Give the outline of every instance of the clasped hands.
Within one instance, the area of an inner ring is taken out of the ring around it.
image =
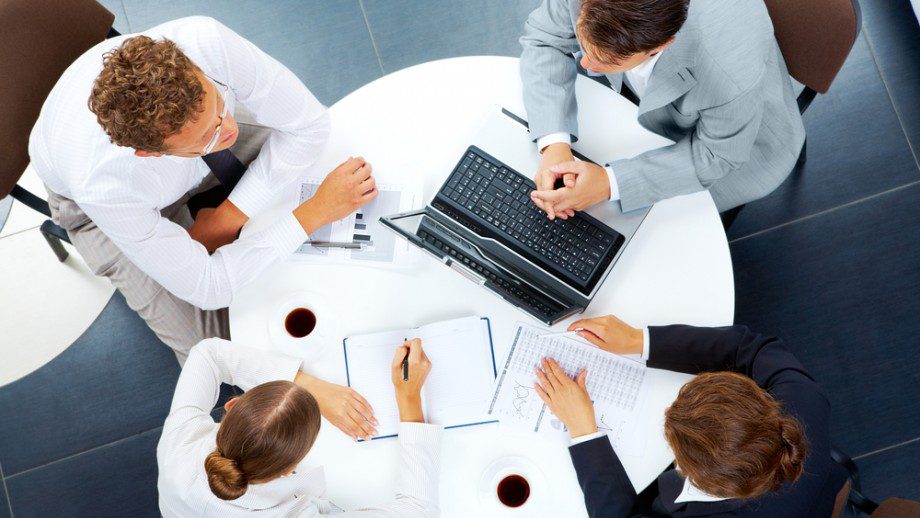
[[[544,358],[535,370],[537,378],[534,387],[538,394],[553,414],[565,424],[572,438],[592,434],[598,430],[592,401],[586,387],[588,371],[584,370],[572,378],[551,358]],[[576,331],[581,336],[597,347],[616,354],[641,354],[643,349],[643,334],[641,330],[633,328],[613,315],[603,317],[578,320],[569,326],[568,331]]]
[[[574,215],[574,211],[584,210],[599,202],[610,198],[610,184],[607,172],[603,167],[589,162],[575,161],[570,146],[564,142],[548,145],[544,150],[535,180],[537,190],[531,193],[531,200],[553,220],[558,216],[564,220]],[[563,186],[555,189],[555,185],[559,178],[563,179]]]

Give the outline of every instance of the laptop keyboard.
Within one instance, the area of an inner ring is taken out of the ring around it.
[[[473,271],[474,271],[526,304],[530,309],[534,310],[547,320],[558,313],[564,308],[560,305],[554,304],[552,306],[544,302],[543,298],[539,299],[526,290],[511,282],[497,275],[493,272],[448,243],[443,242],[436,236],[427,232],[423,229],[419,229],[416,234],[427,243]]]
[[[471,146],[441,189],[440,195],[450,200],[507,239],[580,284],[585,285],[600,267],[606,268],[620,243],[619,235],[578,213],[572,218],[551,220],[531,201],[530,194],[535,188],[533,181],[506,167]]]

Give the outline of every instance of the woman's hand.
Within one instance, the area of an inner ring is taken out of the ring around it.
[[[606,351],[617,354],[642,354],[644,345],[643,332],[639,329],[634,328],[612,315],[602,317],[585,319],[573,322],[568,328],[568,332],[581,328],[577,334],[596,346]]]
[[[421,390],[432,366],[423,349],[421,340],[417,338],[406,342],[396,350],[391,369],[392,383],[393,381],[401,422],[425,422],[421,404]],[[403,362],[407,357],[408,353],[408,380],[403,379]]]
[[[331,383],[300,372],[295,379],[295,383],[307,389],[316,399],[319,405],[322,416],[339,429],[356,440],[361,439],[367,440],[378,434],[375,427],[378,423],[374,416],[373,410],[366,400],[357,392],[351,388]]]
[[[538,380],[535,386],[538,394],[554,415],[566,425],[572,438],[590,434],[598,432],[593,404],[587,391],[585,383],[587,371],[580,372],[573,381],[553,359],[544,359],[542,361],[542,367],[535,368]]]

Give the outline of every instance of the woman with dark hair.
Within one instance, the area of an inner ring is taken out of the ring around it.
[[[399,436],[401,464],[394,501],[375,507],[346,513],[326,498],[322,468],[304,469],[300,467],[320,431],[321,415],[344,421],[351,418],[357,436],[367,438],[373,434],[373,416],[366,402],[355,391],[325,382],[301,372],[301,360],[256,350],[216,338],[203,341],[192,349],[178,382],[170,413],[166,420],[157,451],[159,478],[158,482],[160,510],[165,517],[247,517],[262,516],[311,517],[332,514],[345,518],[428,517],[437,515],[438,475],[441,426],[425,424],[419,394],[431,367],[418,339],[407,342],[396,350],[391,370],[401,422]],[[218,400],[221,382],[246,389],[242,396],[227,401],[224,419],[217,424],[209,414]],[[402,363],[408,352],[409,380],[403,380]],[[353,405],[367,407],[363,413],[338,411]]]
[[[845,474],[832,468],[828,431],[829,404],[822,390],[780,340],[751,333],[746,327],[704,328],[677,325],[636,330],[613,316],[576,321],[568,328],[608,353],[639,355],[651,367],[699,375],[684,386],[664,416],[664,434],[675,456],[674,467],[662,472],[656,483],[637,495],[607,437],[598,432],[593,405],[586,388],[587,371],[579,372],[573,379],[552,359],[544,359],[537,371],[536,390],[553,413],[565,423],[572,438],[570,453],[591,518],[630,516],[722,516],[769,517],[830,516],[838,493],[845,481]]]

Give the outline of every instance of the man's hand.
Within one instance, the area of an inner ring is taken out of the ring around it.
[[[538,190],[553,190],[556,182],[561,175],[550,172],[551,168],[559,164],[574,161],[574,157],[569,144],[560,141],[545,147],[542,151],[541,161],[536,175],[534,180]],[[542,210],[548,213],[552,212],[555,217],[555,212],[551,204],[545,203],[541,200],[534,199],[535,204]],[[575,176],[570,174],[564,177],[565,183],[574,185]],[[563,215],[567,217],[574,215],[574,211],[566,211]]]
[[[587,371],[580,372],[573,381],[554,360],[543,358],[542,363],[542,368],[536,367],[536,372],[538,380],[535,386],[538,394],[554,415],[566,425],[572,438],[575,438],[597,432],[597,428],[593,404],[586,388],[586,381]]]
[[[308,234],[323,226],[346,217],[364,205],[375,199],[378,193],[375,182],[371,175],[372,166],[360,157],[351,157],[328,174],[313,196],[294,210],[294,214]]]
[[[188,231],[189,235],[195,240],[205,246],[209,253],[213,253],[217,249],[236,240],[242,226],[248,221],[248,217],[229,200],[225,200],[216,208],[203,208],[198,211],[195,221]]]
[[[432,367],[431,363],[423,351],[421,340],[417,338],[406,342],[401,346],[397,348],[391,367],[391,376],[395,391],[401,422],[424,422],[424,416],[421,404],[421,390]],[[403,380],[403,361],[406,357],[408,352],[408,380]]]
[[[612,315],[602,317],[585,319],[573,322],[568,328],[568,332],[581,328],[577,334],[603,350],[620,355],[629,354],[643,354],[643,334],[642,330],[634,328]]]
[[[563,176],[575,176],[574,180],[566,179],[566,185],[558,189],[546,188],[546,179],[542,186],[538,183],[538,190],[531,193],[531,198],[538,206],[542,204],[550,219],[554,219],[557,215],[565,219],[575,211],[584,210],[603,200],[610,200],[610,185],[608,175],[604,168],[593,163],[581,161],[569,161],[551,167],[544,175],[548,179],[551,175],[554,179]]]
[[[299,371],[294,382],[307,389],[316,399],[319,405],[322,416],[339,429],[356,440],[361,439],[367,440],[377,435],[375,427],[378,423],[368,402],[358,393],[351,388],[327,382]]]

